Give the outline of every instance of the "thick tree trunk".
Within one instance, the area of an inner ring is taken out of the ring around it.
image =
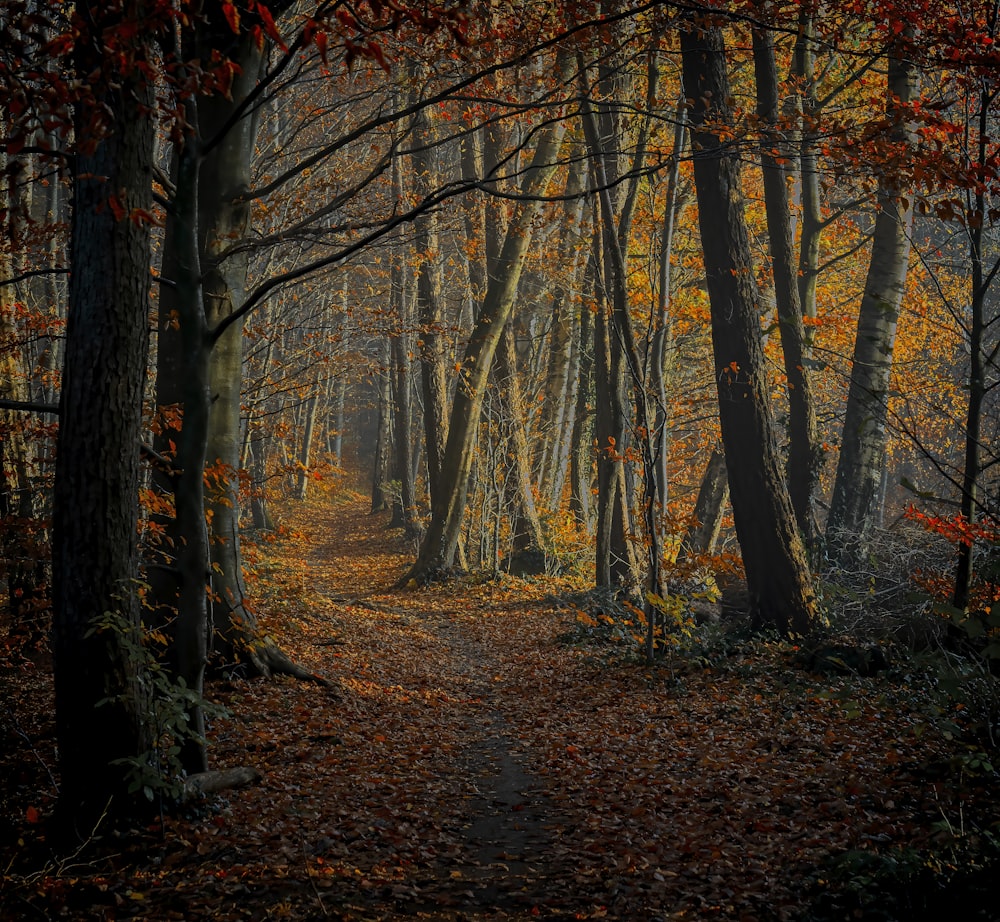
[[[838,465],[826,530],[829,555],[834,562],[845,566],[865,550],[868,533],[879,517],[882,497],[881,485],[886,448],[889,389],[898,317],[908,268],[913,210],[911,198],[888,173],[879,180],[878,206],[869,269],[860,309]],[[919,65],[907,55],[890,55],[887,90],[887,117],[896,124],[890,135],[897,142],[914,143],[914,127],[906,115],[907,107],[919,97]]]
[[[711,311],[713,343],[722,435],[727,458],[732,507],[756,619],[771,623],[784,632],[805,633],[814,625],[815,603],[804,547],[796,529],[794,515],[781,469],[770,407],[770,389],[766,377],[760,325],[759,295],[754,280],[740,176],[739,150],[731,142],[723,142],[713,125],[731,126],[730,90],[722,32],[716,26],[681,32],[685,93],[695,101],[691,111],[692,147],[698,151],[694,164],[699,217]]]
[[[132,798],[128,793],[130,771],[149,757],[154,741],[149,719],[147,677],[141,674],[136,653],[141,645],[136,540],[140,470],[141,413],[148,347],[150,238],[147,224],[127,219],[133,208],[150,210],[153,131],[150,88],[121,74],[114,75],[95,49],[103,46],[81,38],[76,66],[78,78],[92,84],[109,116],[110,134],[93,138],[89,111],[78,112],[76,141],[81,150],[74,163],[70,298],[57,451],[53,532],[53,651],[58,762],[61,778],[58,811],[63,829],[85,838],[106,810],[121,811]],[[100,2],[77,3],[82,22],[115,30],[124,16],[134,22],[139,4],[125,3],[125,14],[106,15]]]
[[[234,54],[241,69],[233,83],[230,99],[218,94],[198,99],[198,118],[202,138],[211,146],[202,166],[199,188],[199,227],[204,284],[205,313],[212,343],[209,384],[211,403],[205,462],[216,471],[209,508],[211,523],[212,618],[215,653],[223,664],[243,664],[260,674],[282,673],[313,681],[324,681],[295,665],[260,629],[255,614],[245,606],[240,544],[238,471],[242,442],[240,433],[243,338],[242,320],[219,328],[242,303],[247,282],[247,249],[232,250],[234,244],[246,240],[250,232],[250,206],[245,195],[250,186],[257,125],[254,114],[246,114],[231,126],[230,118],[255,85],[261,66],[261,51],[251,35],[243,35]],[[215,27],[227,35],[228,25],[216,21]],[[215,137],[225,128],[224,137]]]

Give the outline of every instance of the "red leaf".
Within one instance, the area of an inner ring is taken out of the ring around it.
[[[239,13],[232,3],[224,2],[222,5],[222,11],[230,27],[234,33],[238,33],[239,29],[240,21]]]
[[[260,18],[265,32],[278,46],[281,50],[287,52],[288,49],[276,27],[272,16],[268,8],[262,4],[257,3],[257,12]]]
[[[25,816],[28,823],[31,824],[38,824],[41,819],[40,812],[33,806],[29,806],[26,810]]]
[[[116,194],[112,194],[109,199],[109,206],[112,211],[116,221],[120,221],[123,220],[127,213],[126,209]]]

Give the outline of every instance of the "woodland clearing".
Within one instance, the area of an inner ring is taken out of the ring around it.
[[[791,665],[792,646],[745,636],[710,655],[676,655],[650,668],[630,646],[594,643],[567,599],[580,587],[556,578],[467,580],[415,590],[390,588],[405,571],[413,550],[359,496],[321,484],[307,501],[287,505],[285,530],[251,552],[261,621],[298,662],[334,683],[331,689],[289,679],[215,681],[208,693],[229,711],[211,724],[215,766],[254,765],[264,776],[260,784],[207,799],[183,816],[165,816],[135,835],[115,838],[98,829],[88,849],[68,858],[55,858],[45,844],[45,821],[56,795],[50,677],[44,662],[2,662],[1,919],[312,920],[732,919],[895,918],[864,886],[875,863],[903,888],[930,876],[926,894],[905,918],[931,918],[960,893],[970,900],[967,918],[994,918],[980,904],[970,858],[996,813],[989,794],[992,770],[970,771],[965,746],[928,717],[918,680],[896,671],[876,678],[818,677]]]

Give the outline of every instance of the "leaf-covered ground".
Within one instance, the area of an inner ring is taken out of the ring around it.
[[[103,839],[92,852],[57,860],[46,849],[43,820],[53,804],[51,694],[44,664],[0,663],[4,699],[0,919],[295,920],[512,920],[531,919],[794,920],[823,889],[823,869],[831,857],[855,848],[889,854],[895,846],[918,850],[933,843],[935,827],[983,815],[982,796],[951,773],[929,774],[950,755],[944,738],[919,715],[920,701],[899,674],[881,679],[820,679],[788,665],[787,650],[757,641],[719,658],[650,669],[618,648],[567,643],[576,615],[555,599],[573,587],[548,580],[451,585],[413,591],[392,589],[413,553],[358,497],[336,502],[328,491],[285,512],[295,532],[257,550],[259,610],[269,630],[298,662],[335,683],[333,690],[292,680],[234,680],[210,690],[231,712],[211,726],[215,766],[253,765],[264,780],[121,842]]]

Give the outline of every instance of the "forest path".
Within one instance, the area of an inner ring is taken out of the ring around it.
[[[511,609],[507,596],[490,583],[458,597],[449,589],[414,592],[392,589],[410,562],[410,549],[386,531],[385,516],[372,515],[355,506],[339,506],[326,523],[311,523],[316,541],[309,558],[314,590],[384,626],[400,636],[419,637],[420,653],[412,658],[406,649],[399,653],[410,687],[444,689],[450,706],[435,714],[435,727],[442,740],[441,751],[455,755],[440,767],[438,782],[457,792],[459,849],[434,869],[435,881],[425,881],[411,899],[396,900],[405,913],[441,918],[483,917],[512,918],[523,912],[533,919],[559,884],[550,877],[556,811],[543,795],[544,782],[528,769],[508,717],[509,699],[501,680],[512,651],[498,645],[495,638],[475,629],[482,617],[501,617]],[[367,592],[356,596],[357,571],[336,565],[345,559],[345,554],[364,557]],[[507,643],[516,650],[522,645],[518,636],[507,634]]]
[[[280,744],[263,767],[273,808],[275,789],[287,784],[299,800],[287,808],[304,819],[294,851],[312,862],[307,886],[293,891],[292,905],[313,904],[311,918],[354,920],[523,920],[545,918],[792,920],[803,904],[806,880],[828,856],[849,848],[917,842],[929,817],[940,818],[940,793],[901,775],[898,767],[926,758],[932,743],[882,719],[883,690],[875,687],[817,694],[809,677],[789,669],[763,646],[716,669],[693,664],[678,674],[622,660],[623,648],[586,648],[558,642],[576,623],[575,613],[555,606],[551,594],[569,588],[551,580],[460,583],[416,589],[394,589],[415,552],[358,498],[336,502],[327,495],[285,511],[306,540],[281,542],[272,552],[264,612],[279,637],[309,668],[340,683],[341,699],[317,709],[317,692],[289,684],[284,712],[299,715],[284,727],[297,771]],[[862,716],[847,718],[840,700],[847,696]],[[273,700],[274,685],[253,686],[251,692]],[[333,749],[317,751],[302,739],[333,742]]]
[[[210,755],[214,767],[255,766],[263,781],[157,823],[130,843],[109,840],[107,857],[31,873],[12,862],[21,884],[0,894],[0,918],[203,922],[404,922],[527,922],[531,920],[610,919],[649,922],[800,922],[829,858],[853,849],[876,851],[927,846],[942,816],[955,824],[989,816],[969,785],[928,781],[913,769],[950,752],[919,712],[922,702],[903,680],[820,680],[787,666],[787,649],[758,640],[651,669],[629,653],[635,647],[567,644],[564,635],[595,630],[553,599],[571,587],[551,579],[460,582],[418,589],[393,589],[415,552],[363,499],[331,484],[319,484],[306,502],[288,502],[281,512],[286,530],[271,540],[247,541],[250,585],[263,625],[296,661],[333,681],[333,690],[287,678],[213,681],[206,692],[230,711],[210,722]],[[40,674],[31,689],[33,714],[50,713],[50,690]],[[843,903],[826,920],[854,917]],[[44,791],[46,777],[20,781]],[[38,837],[33,819],[20,834]],[[51,735],[39,734],[35,746],[50,745]]]

